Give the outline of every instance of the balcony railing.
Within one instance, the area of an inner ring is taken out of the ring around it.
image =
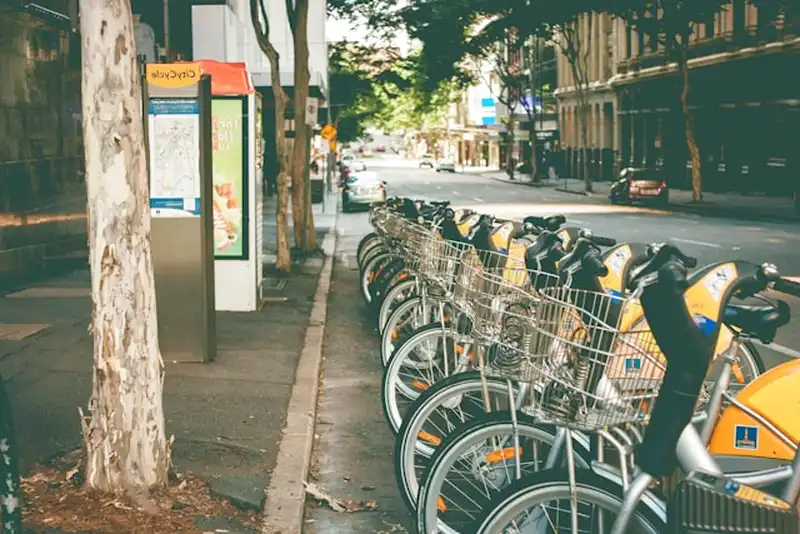
[[[774,25],[766,26],[750,26],[740,33],[729,32],[706,39],[700,40],[692,43],[688,51],[689,59],[693,59],[720,53],[731,52],[744,48],[759,46],[769,43],[782,41],[797,37],[797,27],[787,23],[778,26]],[[618,61],[618,72],[623,73],[663,65],[670,59],[665,49],[654,52],[648,51],[641,55],[623,60]]]

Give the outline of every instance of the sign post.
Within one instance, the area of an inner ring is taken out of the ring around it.
[[[197,64],[148,64],[146,68],[148,145],[150,181],[151,239],[156,292],[158,305],[159,341],[164,359],[169,361],[202,362],[213,360],[216,353],[216,334],[214,288],[214,264],[211,228],[211,148],[210,77],[203,76]]]

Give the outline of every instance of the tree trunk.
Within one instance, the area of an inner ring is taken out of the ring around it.
[[[171,448],[166,437],[162,399],[164,368],[159,348],[155,292],[150,242],[149,184],[142,123],[141,91],[134,39],[130,0],[81,0],[81,33],[83,37],[82,104],[87,194],[89,258],[91,273],[93,360],[93,383],[88,416],[82,419],[86,453],[86,486],[106,492],[126,493],[137,502],[147,497],[149,489],[167,484]]]
[[[295,26],[293,30],[294,56],[294,97],[295,135],[292,157],[292,177],[293,189],[292,196],[295,242],[297,247],[304,251],[314,251],[317,247],[310,193],[310,184],[307,180],[309,160],[309,127],[305,124],[306,110],[306,101],[309,94],[310,77],[308,64],[309,60],[308,33],[308,0],[296,0],[295,8],[296,12]]]
[[[513,118],[514,111],[509,109],[510,117],[507,130],[508,134],[508,141],[506,159],[506,170],[510,180],[515,180],[515,168],[513,154],[513,150],[516,136],[515,131],[515,126]]]
[[[275,120],[275,145],[277,153],[276,186],[277,199],[276,218],[276,261],[275,268],[280,271],[288,273],[291,269],[291,260],[288,230],[288,206],[289,188],[287,170],[289,161],[285,133],[285,110],[289,100],[281,85],[280,74],[280,58],[278,52],[269,40],[269,24],[265,19],[263,27],[259,17],[259,10],[266,15],[260,0],[250,0],[250,14],[259,46],[269,61]]]
[[[701,201],[703,197],[702,192],[701,161],[699,148],[694,135],[693,121],[689,107],[688,99],[689,95],[689,76],[686,45],[683,45],[681,53],[681,57],[679,67],[682,75],[683,85],[680,98],[682,110],[687,148],[690,154],[692,165],[692,192],[694,201]]]
[[[537,143],[535,124],[535,115],[529,114],[528,116],[530,125],[529,130],[530,157],[531,173],[531,182],[536,183],[539,181],[538,172]]]

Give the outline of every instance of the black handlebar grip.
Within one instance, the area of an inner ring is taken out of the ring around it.
[[[790,280],[782,278],[775,282],[774,288],[776,291],[800,298],[800,283]]]
[[[593,243],[599,246],[609,247],[617,244],[616,239],[606,237],[596,236],[592,236],[590,239]]]

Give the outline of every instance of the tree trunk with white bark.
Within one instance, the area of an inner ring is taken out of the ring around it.
[[[164,368],[159,348],[155,290],[150,243],[149,185],[143,133],[141,91],[134,39],[130,0],[81,0],[83,127],[87,191],[89,258],[91,274],[93,357],[93,384],[88,416],[82,419],[86,451],[86,486],[102,491],[127,494],[136,501],[147,496],[149,489],[166,484],[170,465],[170,445],[166,436],[162,399]]]

